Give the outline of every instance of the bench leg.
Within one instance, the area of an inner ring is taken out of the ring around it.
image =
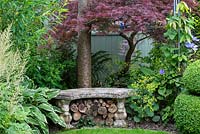
[[[70,124],[70,123],[72,119],[72,117],[69,111],[69,107],[70,101],[62,100],[61,101],[60,100],[58,104],[59,106],[62,110],[64,112],[59,116],[65,121],[66,125],[66,129],[70,129],[74,127]]]
[[[125,99],[118,99],[117,102],[118,111],[115,113],[115,116],[114,127],[127,127],[126,121],[125,120],[127,116],[126,110],[125,107]]]

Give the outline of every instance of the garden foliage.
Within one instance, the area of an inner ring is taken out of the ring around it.
[[[177,11],[176,9],[177,14],[173,16],[171,16],[167,18],[167,30],[165,34],[164,35],[169,39],[173,41],[179,41],[181,43],[189,42],[191,41],[192,33],[192,29],[194,29],[194,17],[193,19],[190,13],[190,9],[185,2],[180,2],[177,7]],[[178,14],[179,11],[179,16]]]
[[[174,118],[176,123],[176,127],[178,128],[180,132],[185,133],[193,133],[195,134],[200,133],[200,129],[199,122],[200,124],[199,111],[200,106],[199,104],[200,100],[199,95],[200,92],[199,79],[200,72],[199,74],[200,65],[199,67],[200,62],[199,60],[195,60],[199,58],[199,54],[198,47],[196,44],[198,44],[199,39],[193,36],[190,36],[192,40],[188,40],[185,45],[187,48],[194,52],[194,53],[190,55],[188,59],[193,62],[188,65],[183,74],[182,81],[183,82],[184,92],[179,95],[178,96],[175,101],[174,106]],[[198,18],[193,19],[195,20],[194,22],[190,21],[186,21],[188,22],[192,22],[191,28],[194,23],[198,30],[198,21],[197,23]],[[191,32],[187,32],[187,34],[191,34]],[[193,30],[196,32],[196,29]],[[194,34],[198,34],[198,32]]]
[[[31,57],[31,62],[29,62],[28,67],[27,75],[34,83],[35,87],[42,87],[57,88],[61,89],[64,87],[61,85],[62,75],[64,71],[65,64],[63,64],[60,60],[59,54],[54,53],[57,51],[52,52],[48,52],[48,50],[43,50],[43,52],[41,52],[36,55]]]
[[[20,86],[20,84],[23,80],[23,76],[25,72],[25,70],[26,60],[21,59],[21,54],[17,51],[15,52],[11,50],[12,43],[11,40],[10,27],[9,29],[5,31],[0,33],[0,53],[1,51],[0,60],[0,91],[1,91],[0,98],[0,133],[5,134],[31,134],[32,130],[30,126],[25,121],[28,115],[28,109],[26,109],[22,106],[23,98],[21,95],[22,94],[22,90]]]
[[[80,129],[80,128],[87,127],[93,127],[97,125],[95,124],[92,117],[87,117],[85,118],[81,118],[78,122],[76,126],[76,127]]]
[[[177,95],[181,90],[181,80],[180,82],[181,75],[181,71],[177,68],[179,62],[178,57],[174,57],[174,50],[178,50],[176,48],[168,46],[163,46],[160,44],[155,44],[155,45],[151,52],[149,57],[146,57],[144,61],[138,65],[133,65],[133,68],[131,70],[131,77],[132,83],[129,87],[133,89],[135,93],[136,91],[136,95],[128,99],[127,107],[130,111],[127,112],[133,115],[132,116],[136,122],[138,122],[146,118],[152,118],[152,120],[156,122],[161,121],[165,122],[169,120],[172,115],[172,105]]]
[[[183,83],[181,81],[182,74],[190,58],[191,54],[195,52],[194,50],[190,51],[187,46],[185,48],[185,42],[192,42],[193,37],[191,31],[193,28],[194,22],[190,14],[189,7],[184,2],[180,2],[178,5],[180,16],[169,16],[167,19],[167,26],[166,33],[164,34],[167,39],[167,43],[155,43],[154,46],[149,55],[149,57],[145,57],[144,60],[140,60],[139,64],[133,65],[134,67],[131,74],[132,82],[129,88],[133,88],[137,95],[132,97],[128,101],[127,106],[129,110],[128,111],[136,122],[140,122],[142,119],[151,118],[154,122],[162,121],[166,122],[170,120],[173,114],[173,104],[175,99],[177,95],[181,92]],[[180,39],[181,47],[177,49],[177,44]],[[179,37],[178,35],[179,31],[181,33]]]
[[[46,33],[46,31],[50,29],[51,27],[49,26],[56,24],[56,22],[60,21],[60,17],[58,16],[63,12],[67,12],[65,11],[67,10],[62,8],[63,4],[60,3],[56,0],[47,1],[45,0],[41,0],[31,1],[27,0],[23,1],[19,0],[10,1],[6,0],[1,0],[0,5],[0,30],[5,30],[8,26],[8,25],[12,24],[11,30],[13,34],[12,39],[15,45],[15,47],[20,48],[24,48],[31,47],[31,49],[35,47],[36,46],[43,44],[42,36]]]
[[[36,87],[40,87],[57,88],[61,89],[70,88],[75,88],[76,86],[76,77],[75,70],[76,72],[75,54],[72,50],[66,49],[61,50],[56,47],[57,48],[52,47],[48,48],[44,47],[46,48],[40,48],[36,49],[38,50],[36,55],[31,56],[29,60],[32,61],[27,65],[28,69],[26,75],[34,81],[35,88]],[[70,52],[69,56],[68,54],[66,55],[67,52]]]
[[[34,133],[41,134],[48,134],[49,132],[48,124],[48,120],[52,120],[53,123],[61,126],[64,127],[66,126],[64,120],[61,119],[57,114],[57,112],[61,112],[58,108],[50,104],[48,101],[55,97],[59,94],[59,90],[55,89],[41,88],[37,88],[39,89],[24,89],[22,93],[23,99],[23,103],[22,101],[23,108],[29,110],[28,113],[26,120],[25,120],[27,124],[31,127],[34,132]]]
[[[0,58],[1,67],[0,80],[0,92],[1,90],[0,99],[0,112],[1,110],[0,117],[0,132],[3,134],[49,134],[47,118],[52,119],[53,122],[60,125],[64,127],[65,125],[64,121],[55,113],[58,111],[55,107],[51,105],[48,101],[58,95],[59,90],[52,90],[45,88],[33,89],[29,89],[25,86],[21,86],[24,84],[24,77],[26,69],[25,68],[27,62],[25,57],[22,57],[18,50],[14,51],[11,49],[13,45],[10,38],[11,37],[10,30],[10,26],[9,29],[4,31],[5,32],[0,33],[0,49],[1,53]]]
[[[62,13],[67,11],[67,9],[63,8],[67,3],[60,0],[52,0],[48,1],[44,0],[39,0],[33,1],[27,0],[23,1],[19,0],[9,1],[5,0],[1,0],[0,5],[0,30],[4,30],[10,24],[12,24],[11,30],[12,32],[12,40],[15,44],[11,47],[15,49],[18,48],[23,54],[23,51],[28,49],[29,53],[30,53],[27,61],[28,63],[27,72],[26,70],[27,79],[29,79],[35,86],[29,86],[32,87],[37,87],[42,86],[40,87],[59,88],[63,88],[67,86],[62,87],[63,83],[62,81],[65,69],[67,68],[65,64],[66,60],[61,59],[57,54],[57,50],[52,48],[50,45],[51,40],[48,36],[48,31],[51,31],[53,26],[59,23],[63,19]]]

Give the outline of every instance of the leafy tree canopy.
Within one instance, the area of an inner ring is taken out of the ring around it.
[[[165,27],[163,27],[166,23],[166,16],[172,12],[173,6],[173,0],[125,0],[127,1],[121,0],[90,0],[88,6],[84,10],[82,16],[78,16],[78,0],[74,0],[69,3],[67,7],[70,11],[66,14],[67,18],[61,25],[57,26],[55,31],[50,33],[55,37],[62,40],[64,39],[68,39],[74,35],[73,33],[85,28],[89,28],[93,30],[108,32],[114,32],[123,33],[132,32],[136,33],[141,32],[146,33],[150,33],[154,35],[154,37],[162,35],[161,32],[163,33]],[[197,7],[198,3],[193,0],[184,0],[189,6],[194,9]],[[155,32],[158,27],[150,27],[151,25],[155,26],[155,23],[160,29]],[[162,31],[160,28],[161,25]]]

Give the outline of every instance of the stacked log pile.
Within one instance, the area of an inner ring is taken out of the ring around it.
[[[85,99],[83,100],[76,100],[72,102],[71,101],[70,107],[70,111],[72,115],[73,122],[78,122],[81,118],[92,117],[94,122],[94,123],[99,124],[105,124],[109,126],[112,126],[114,121],[114,116],[118,109],[117,108],[116,101],[109,99]]]

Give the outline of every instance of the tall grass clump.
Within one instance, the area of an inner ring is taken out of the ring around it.
[[[9,85],[12,85],[19,86],[20,82],[24,81],[23,80],[23,76],[25,72],[26,60],[23,59],[22,56],[18,50],[13,51],[12,49],[13,43],[11,42],[11,38],[10,27],[8,27],[5,31],[0,33],[0,54],[1,52],[0,59],[0,82],[3,83],[5,82],[6,83]],[[24,55],[26,53],[25,51]]]
[[[24,109],[22,105],[23,98],[22,95],[22,88],[20,88],[20,84],[23,80],[23,76],[25,72],[26,60],[24,60],[18,50],[12,50],[12,46],[13,46],[11,39],[10,26],[5,30],[1,32],[0,33],[0,112],[0,133],[3,134],[30,134],[33,132],[31,128],[25,121],[27,117],[28,113],[28,109]]]

